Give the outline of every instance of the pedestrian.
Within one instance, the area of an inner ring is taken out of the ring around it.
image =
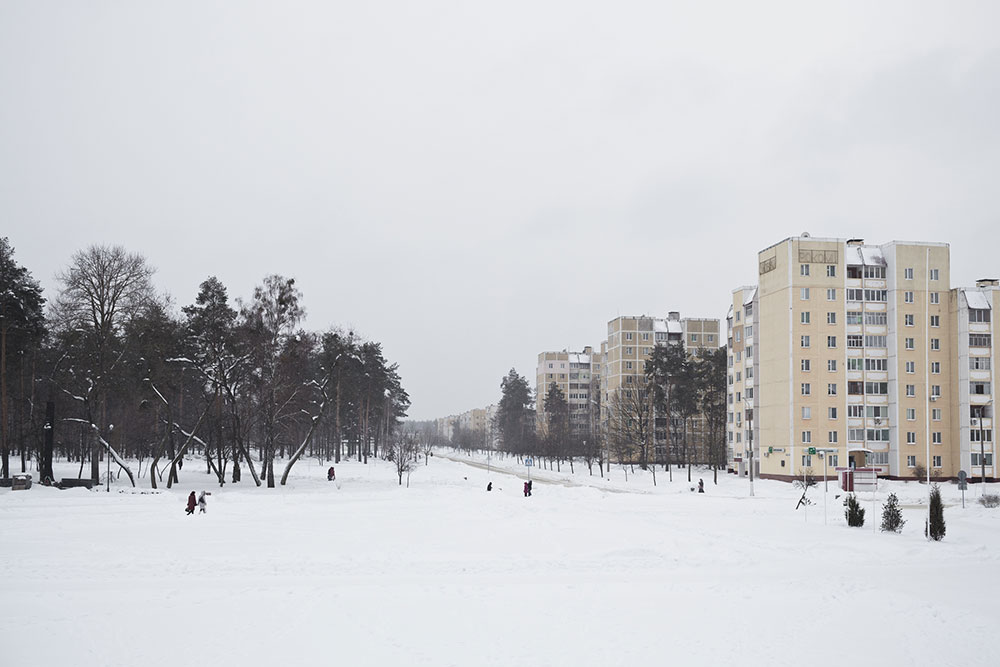
[[[524,497],[528,497],[529,493],[529,482],[525,481],[523,487]]]
[[[328,481],[332,481],[335,480],[335,470],[333,466],[331,466],[328,470]]]
[[[199,513],[207,513],[207,507],[206,492],[203,490],[198,498]],[[192,494],[193,497],[193,491]]]
[[[196,492],[192,491],[189,496],[187,502],[186,514],[191,515],[194,513],[196,505],[196,498],[195,493]]]
[[[704,484],[702,479],[700,477],[698,484],[698,493],[704,493]]]
[[[532,480],[528,480],[527,485],[527,495],[530,496],[532,495],[532,488],[533,482]]]
[[[492,491],[492,482],[489,482],[487,486],[487,492]]]

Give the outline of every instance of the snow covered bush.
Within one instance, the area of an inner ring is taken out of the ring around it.
[[[898,499],[895,493],[890,493],[883,507],[881,529],[882,532],[890,532],[899,533],[906,522],[902,517],[902,514],[898,504]]]
[[[978,502],[985,507],[989,508],[993,508],[1000,507],[1000,494],[984,494],[979,500]]]
[[[846,507],[845,516],[849,526],[856,527],[860,527],[864,525],[864,519],[865,511],[857,500],[855,494],[850,494],[845,498],[844,505]]]

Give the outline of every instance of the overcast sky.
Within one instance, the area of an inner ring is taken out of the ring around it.
[[[445,416],[498,400],[500,378],[513,366],[533,383],[538,351],[599,345],[608,320],[625,313],[724,318],[732,288],[756,281],[756,251],[792,235],[947,241],[956,285],[1000,274],[1000,37],[1000,2],[549,1],[187,2],[48,2],[8,0],[0,4],[0,231],[52,297],[58,272],[75,251],[94,243],[120,244],[144,254],[157,269],[156,284],[180,305],[191,304],[204,277],[217,274],[234,296],[247,296],[268,272],[295,277],[304,294],[309,329],[348,326],[383,344],[388,357],[398,363],[415,419]]]

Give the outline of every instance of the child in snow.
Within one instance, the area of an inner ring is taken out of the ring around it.
[[[195,491],[192,491],[189,496],[187,502],[186,514],[193,515],[195,509],[196,503]]]
[[[527,482],[524,482],[523,489],[524,497],[527,497],[529,494],[529,482],[525,481]]]
[[[203,490],[198,498],[199,513],[207,513],[207,507],[206,492]],[[193,491],[192,494],[193,497]]]

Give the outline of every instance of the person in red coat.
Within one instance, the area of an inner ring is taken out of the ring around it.
[[[188,497],[186,513],[189,515],[193,515],[197,504],[196,496],[193,490]]]

